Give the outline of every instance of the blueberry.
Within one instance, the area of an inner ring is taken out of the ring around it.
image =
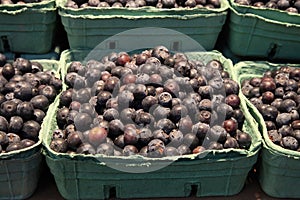
[[[297,150],[299,146],[299,144],[297,140],[298,139],[293,138],[295,137],[289,136],[285,136],[287,137],[283,137],[281,141],[281,146],[283,146],[285,148],[293,150]]]
[[[268,130],[268,135],[270,140],[274,143],[277,144],[279,144],[282,138],[282,135],[276,130],[270,130],[269,132]]]

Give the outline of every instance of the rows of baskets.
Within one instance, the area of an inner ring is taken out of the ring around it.
[[[177,8],[164,8],[165,2],[159,1],[162,7],[147,6],[135,8],[126,1],[126,7],[119,7],[91,6],[96,1],[81,2],[81,8],[74,4],[80,2],[57,0],[34,3],[0,4],[0,67],[1,71],[0,108],[0,199],[25,199],[33,194],[38,184],[43,158],[45,158],[61,195],[67,199],[105,199],[113,195],[118,198],[187,197],[196,190],[196,196],[224,196],[235,195],[242,190],[249,172],[256,168],[261,188],[270,196],[282,198],[300,198],[297,184],[300,177],[300,153],[299,80],[300,74],[297,63],[300,59],[300,25],[299,14],[264,7],[259,8],[230,1],[206,1],[190,7],[191,1]],[[53,52],[53,48],[63,43],[70,48],[61,52]],[[269,60],[278,64],[265,61],[246,61],[242,60]]]

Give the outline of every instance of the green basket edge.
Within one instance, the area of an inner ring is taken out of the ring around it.
[[[48,1],[43,1],[36,3],[17,4],[12,4],[6,5],[0,4],[0,13],[13,14],[15,14],[23,12],[27,10],[38,9],[51,9],[51,8],[56,10],[57,9],[55,0],[46,0]]]
[[[58,98],[57,96],[56,99],[50,104],[45,117],[42,124],[41,125],[41,129],[39,135],[39,141],[35,144],[32,146],[19,150],[14,151],[7,153],[0,153],[0,160],[5,159],[24,158],[28,157],[40,150],[39,148],[41,147],[43,135],[47,133],[45,132],[48,130],[46,122],[49,120],[47,120],[50,116],[50,111],[55,109],[55,102]],[[44,67],[44,69],[49,70],[53,69],[53,71],[55,74],[55,76],[61,78],[60,75],[60,68],[59,61],[54,60],[40,59],[34,60],[36,59],[33,59],[29,61],[33,61],[38,62]],[[57,67],[56,69],[53,67]]]
[[[75,9],[69,8],[64,7],[64,5],[67,0],[56,0],[57,5],[59,13],[61,16],[77,18],[90,19],[118,17],[141,18],[146,18],[151,16],[160,17],[158,16],[167,17],[179,17],[183,18],[201,16],[209,15],[216,14],[214,15],[223,14],[227,14],[229,7],[229,2],[226,0],[221,0],[221,8],[214,9],[188,8],[183,8],[161,9],[149,6],[137,8],[110,8],[112,7],[105,8],[91,7]]]
[[[65,153],[58,153],[53,151],[49,146],[51,139],[50,133],[57,127],[55,118],[56,112],[58,108],[59,103],[59,99],[56,99],[55,103],[55,107],[47,119],[47,131],[44,131],[49,134],[43,134],[42,142],[43,146],[43,151],[42,151],[44,155],[55,159],[62,159],[60,160],[69,159],[74,159],[83,160],[87,159],[90,160],[94,160],[99,163],[99,159],[115,160],[120,159],[125,162],[133,160],[146,161],[175,161],[183,159],[187,159],[192,160],[196,159],[202,155],[200,154],[192,154],[183,156],[179,156],[158,158],[147,158],[137,155],[128,157],[120,156],[91,155],[87,155],[79,154],[72,155]],[[255,138],[249,150],[231,149],[219,150],[210,150],[208,153],[214,155],[219,153],[222,154],[232,153],[236,156],[233,158],[237,160],[242,158],[256,156],[261,149],[261,145],[262,139],[260,133],[251,127],[257,127],[256,122],[251,116],[252,115],[247,115],[246,119],[250,127],[254,130],[250,135]],[[77,52],[82,52],[79,50],[66,50],[62,52],[60,61],[61,69],[61,73],[63,77],[66,73],[67,63],[70,62],[70,57],[72,53]],[[226,65],[230,71],[234,68],[231,60],[224,57],[220,52],[216,51],[210,52],[210,54],[215,56],[221,58],[220,61]],[[247,108],[246,104],[242,99],[241,108],[244,113]],[[99,164],[102,165],[106,163],[100,162]],[[209,52],[202,52],[203,54],[207,54]],[[66,85],[64,84],[64,88],[66,89]]]
[[[246,14],[238,12],[237,10],[230,5],[229,4],[229,9],[231,13],[229,14],[233,14],[232,13],[240,17],[244,18],[246,17],[253,18],[264,21],[265,22],[274,24],[287,27],[287,28],[289,27],[293,27],[300,28],[300,24],[295,24],[286,22],[282,22],[277,20],[274,20],[263,17],[256,14],[248,13],[244,13]]]
[[[287,12],[282,10],[269,8],[261,8],[253,6],[247,5],[242,5],[235,3],[235,0],[229,0],[229,5],[235,9],[237,11],[244,14],[246,13],[250,13],[262,16],[266,18],[267,18],[284,22],[292,23],[299,23],[300,18],[300,14],[299,13],[295,13]]]
[[[249,109],[252,110],[253,114],[257,120],[262,129],[263,141],[262,140],[263,147],[269,150],[278,155],[284,156],[287,157],[292,157],[295,159],[300,159],[300,152],[295,151],[286,149],[280,146],[275,144],[269,139],[266,126],[264,122],[264,120],[262,116],[256,107],[243,95]],[[234,67],[235,71],[234,72],[235,80],[241,85],[242,78],[257,77],[261,77],[262,73],[259,75],[254,73],[250,74],[245,74],[243,71],[241,76],[239,73],[243,70],[241,69],[245,68],[246,66],[250,66],[252,67],[247,69],[250,70],[250,71],[254,69],[261,71],[265,71],[271,69],[278,69],[280,66],[287,65],[295,67],[300,67],[300,64],[281,64],[277,63],[277,64],[265,61],[245,61],[237,63]]]

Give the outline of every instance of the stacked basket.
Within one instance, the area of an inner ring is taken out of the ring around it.
[[[56,23],[56,6],[54,0],[44,1],[37,3],[15,4],[8,5],[2,4],[0,6],[0,47],[0,51],[3,52],[24,53],[31,54],[43,54],[47,53],[52,49],[53,43],[54,31]]]
[[[264,119],[256,107],[246,98],[247,105],[250,112],[257,121],[259,125],[259,128],[263,136],[263,145],[262,152],[260,160],[259,175],[259,181],[262,188],[268,195],[279,198],[299,198],[300,196],[299,190],[297,186],[299,181],[300,175],[299,170],[300,168],[299,163],[300,155],[298,151],[289,150],[282,147],[273,143],[270,139]],[[276,64],[265,62],[256,62],[247,61],[241,62],[235,65],[235,75],[237,80],[241,83],[245,80],[249,80],[254,77],[262,77],[263,73],[270,70],[274,70],[278,69],[283,66],[299,67],[299,65]]]
[[[192,191],[196,191],[196,196],[225,196],[237,194],[241,191],[245,183],[248,173],[256,162],[261,143],[261,136],[256,128],[257,126],[255,121],[247,111],[245,102],[241,94],[241,108],[246,116],[246,120],[244,124],[243,131],[250,133],[252,140],[251,146],[248,150],[240,149],[209,150],[202,154],[195,154],[157,158],[148,158],[137,155],[133,155],[128,157],[120,156],[107,156],[99,154],[93,155],[58,153],[52,150],[50,146],[53,131],[57,129],[56,112],[58,110],[53,110],[51,119],[47,123],[49,126],[48,134],[45,134],[43,140],[45,148],[45,154],[47,163],[55,179],[59,191],[64,198],[69,199],[103,199],[108,198],[114,195],[118,198],[138,198],[171,197],[188,197]],[[211,59],[215,59],[220,61],[228,72],[232,73],[233,67],[231,61],[224,58],[219,52],[199,52],[197,53],[187,53],[188,57],[206,62]],[[64,77],[67,69],[71,61],[83,61],[87,54],[85,51],[64,51],[61,57],[61,63],[64,63],[62,74]],[[162,165],[160,169],[146,173],[143,171]],[[171,164],[165,166],[165,162]],[[60,102],[56,102],[57,107]],[[124,170],[115,170],[120,168]]]
[[[259,8],[252,6],[238,4],[234,0],[230,0],[230,15],[227,26],[226,35],[226,42],[229,49],[234,55],[242,58],[247,57],[251,59],[288,60],[296,62],[299,59],[298,52],[300,48],[300,26],[299,21],[300,17],[299,14],[292,13],[276,9],[266,8]]]
[[[42,134],[46,134],[48,129],[46,124],[42,122],[41,129],[39,135],[39,140],[33,145],[29,147],[9,152],[1,153],[0,156],[0,199],[23,199],[27,198],[32,195],[37,187],[40,175],[42,163],[41,145],[42,143]],[[59,76],[58,71],[59,65],[57,61],[49,60],[31,60],[38,62],[43,66],[45,70],[51,70]],[[55,106],[53,102],[49,107],[48,110],[53,110]],[[45,121],[51,115],[47,114],[44,119]]]
[[[95,7],[91,7],[75,9],[65,7],[66,0],[57,1],[58,7],[58,11],[67,34],[71,50],[72,49],[92,49],[109,37],[128,30],[138,28],[156,27],[172,29],[187,35],[202,45],[205,50],[210,50],[214,49],[215,44],[225,22],[228,8],[228,2],[224,0],[221,1],[221,7],[215,9],[193,8],[183,8],[161,9],[149,6],[137,8],[115,8],[111,7],[105,8]],[[171,40],[168,46],[172,50],[181,50],[178,46],[176,38],[172,38],[174,35],[169,35]],[[107,48],[111,48],[109,44]],[[116,46],[117,44],[111,45]],[[173,47],[175,42],[175,47]]]

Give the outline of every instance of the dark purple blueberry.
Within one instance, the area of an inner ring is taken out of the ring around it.
[[[150,113],[144,112],[137,112],[135,119],[135,123],[140,126],[145,126],[151,124],[153,124],[154,120],[154,118]]]
[[[278,133],[282,135],[282,137],[284,137],[290,135],[293,131],[292,127],[289,125],[283,125],[282,127],[278,129]]]
[[[216,125],[212,127],[209,132],[209,138],[213,140],[211,141],[217,141],[221,143],[225,142],[225,141],[227,137],[227,133],[225,129],[222,126]]]
[[[176,123],[182,118],[186,116],[187,116],[188,112],[188,108],[187,110],[186,106],[182,105],[175,105],[177,106],[173,106],[170,112],[170,114],[169,118],[175,123]]]
[[[171,146],[167,146],[164,150],[164,155],[167,156],[179,156],[180,154],[180,153],[177,148]]]
[[[125,145],[133,145],[137,144],[137,143],[139,140],[140,136],[137,129],[135,128],[125,128],[124,131],[124,141]]]
[[[236,131],[238,128],[238,121],[234,120],[236,119],[230,118],[232,119],[225,120],[223,123],[223,127],[226,131],[232,135],[234,135]]]
[[[294,137],[290,136],[285,136],[287,137],[283,137],[281,141],[281,146],[283,146],[285,148],[293,150],[297,150],[299,146],[299,142]]]
[[[6,145],[9,141],[8,140],[7,134],[5,132],[1,131],[0,132],[0,145],[2,146]]]
[[[0,114],[5,117],[9,119],[11,117],[15,115],[16,115],[17,111],[17,105],[14,101],[10,100],[11,101],[6,101],[1,104],[0,109]]]
[[[169,141],[169,135],[162,130],[161,129],[153,131],[153,139],[158,139],[164,142],[164,143],[168,143]]]
[[[200,139],[198,140],[203,140],[208,132],[210,128],[208,124],[199,122],[199,123],[193,125],[192,132],[192,133],[196,134],[196,136]]]
[[[68,133],[67,139],[68,147],[75,150],[82,144],[82,138],[83,140],[82,136],[83,137],[80,132],[76,131],[73,132],[69,134]]]
[[[34,145],[36,142],[32,140],[28,139],[24,139],[20,141],[20,142],[22,146],[22,148],[26,148]]]
[[[251,89],[249,93],[249,96],[250,98],[253,97],[251,98],[256,97],[260,97],[261,95],[261,93],[259,87],[255,87]]]
[[[296,139],[299,141],[300,141],[300,130],[298,129],[299,130],[295,130],[291,132],[290,131],[290,136],[294,137]]]
[[[96,154],[96,151],[92,145],[88,143],[83,143],[77,148],[76,153],[81,154],[86,154],[84,155],[92,154],[92,155]]]
[[[89,114],[85,113],[81,113],[79,112],[77,116],[76,115],[74,119],[74,123],[75,125],[77,130],[82,131],[84,131],[90,129],[91,125],[93,121],[92,117]]]
[[[173,129],[169,134],[170,143],[168,143],[172,146],[177,147],[183,143],[184,137],[183,133],[179,130]]]
[[[119,118],[119,114],[118,110],[114,109],[115,108],[111,108],[107,110],[103,113],[103,119],[107,121],[111,121],[115,119],[118,119]]]
[[[266,105],[263,109],[262,106],[260,111],[266,121],[267,120],[273,121],[277,118],[278,112],[278,111],[276,107],[270,105]]]
[[[56,112],[56,118],[58,126],[62,129],[63,128],[66,123],[67,125],[67,118],[69,113],[69,109],[65,107],[61,108]]]
[[[230,94],[232,95],[228,95],[225,99],[225,103],[226,103],[231,106],[231,107],[235,109],[238,108],[239,108],[240,103],[240,99],[238,95],[234,94]]]
[[[239,88],[240,90],[238,83],[229,78],[223,80],[224,82],[224,86],[226,94],[227,95],[234,94],[238,94],[239,92]]]
[[[167,119],[159,119],[161,120],[157,121],[156,126],[158,129],[162,129],[165,133],[169,134],[172,130],[176,128],[176,126],[171,120]]]
[[[119,136],[115,138],[114,142],[114,146],[115,145],[120,148],[124,148],[125,144],[124,139],[124,135],[119,135]]]
[[[271,130],[276,130],[277,129],[276,124],[272,121],[265,121],[265,124],[268,131]]]
[[[52,135],[52,139],[63,138],[61,139],[66,139],[67,136],[66,135],[64,131],[60,129],[57,129],[53,131]]]
[[[138,140],[139,145],[145,146],[146,145],[153,139],[153,135],[151,130],[148,128],[143,128],[139,130],[138,129],[139,135],[139,142]]]
[[[82,104],[81,105],[79,111],[79,113],[86,113],[90,115],[91,117],[95,117],[96,115],[95,107],[89,103],[84,103]]]
[[[277,3],[278,8],[282,10],[286,10],[290,5],[290,2],[287,0],[279,0]]]
[[[87,88],[83,88],[81,89],[80,89],[76,91],[74,89],[73,96],[72,100],[74,101],[77,101],[81,103],[85,103],[89,102],[89,101],[91,98],[91,90],[90,90]],[[99,96],[100,92],[97,97],[98,98],[97,101],[98,99],[97,104],[99,100]]]
[[[88,141],[93,147],[97,148],[100,144],[105,142],[108,134],[107,130],[101,127],[93,127],[95,128],[90,129],[87,136]]]
[[[99,154],[100,154],[108,156],[113,156],[114,154],[114,149],[113,145],[107,143],[104,143],[100,144],[97,148],[96,153]]]
[[[288,113],[280,113],[276,118],[276,123],[278,127],[282,127],[281,126],[290,124],[292,120],[291,119],[291,115]]]
[[[195,134],[191,133],[187,133],[186,135],[185,133],[183,140],[183,144],[187,145],[190,149],[192,149],[196,148],[199,144],[199,140],[197,136]]]
[[[21,129],[22,131],[23,123],[23,119],[19,116],[12,116],[9,121],[8,131],[14,133],[20,133]]]
[[[64,131],[66,135],[68,135],[76,131],[76,128],[74,124],[70,124],[66,126]]]
[[[6,152],[9,152],[22,149],[23,147],[21,143],[19,142],[13,142],[15,143],[10,143],[6,148]]]
[[[30,101],[35,109],[39,109],[45,111],[47,111],[49,105],[49,101],[47,97],[43,95],[38,95],[34,97],[30,100]]]
[[[147,111],[145,112],[149,111],[150,108],[158,103],[158,99],[156,97],[152,96],[147,96],[142,100],[142,104],[144,111]]]
[[[171,107],[172,105],[172,95],[168,92],[164,92],[160,94],[159,93],[158,99],[158,103],[161,105],[165,107]]]
[[[193,123],[192,119],[188,116],[184,116],[186,117],[182,117],[178,122],[178,129],[184,133],[188,133],[192,131]]]
[[[225,118],[228,119],[232,117],[233,117],[234,112],[233,108],[229,105],[224,103],[222,103],[217,107],[216,111],[219,113],[221,113],[225,114]]]
[[[141,84],[137,84],[133,92],[134,98],[140,100],[144,99],[147,95],[147,90],[146,86]]]
[[[227,137],[226,141],[225,141],[223,146],[225,147],[223,148],[238,148],[239,146],[239,145],[236,139],[232,137]]]
[[[107,101],[112,97],[112,94],[110,92],[106,91],[100,91],[97,96],[97,104],[100,106],[105,106]]]
[[[23,82],[18,82],[16,85],[14,92],[14,97],[23,101],[29,101],[32,97],[32,87],[29,82],[21,81]]]
[[[122,154],[125,156],[129,156],[134,155],[138,153],[138,149],[133,145],[126,145],[123,149]]]
[[[296,102],[291,99],[287,99],[283,100],[279,109],[279,111],[284,112],[289,112],[294,109],[295,109],[297,105],[296,106]]]
[[[214,141],[213,141],[209,143],[208,148],[208,149],[213,150],[222,150],[223,149],[223,145],[218,142]]]
[[[181,145],[177,148],[177,149],[180,155],[185,155],[193,153],[191,151],[191,150],[188,145],[183,144]]]
[[[269,91],[265,91],[267,92],[262,93],[262,102],[265,104],[270,104],[272,101],[273,103],[273,101],[275,97],[273,93],[274,92]]]
[[[32,68],[32,65],[30,61],[26,59],[22,58],[18,58],[13,62],[13,66],[22,72],[23,74],[31,72]]]
[[[151,157],[163,157],[165,148],[165,146],[163,142],[164,141],[162,141],[158,139],[154,139],[150,141],[147,146],[148,146],[148,156]]]
[[[212,95],[212,90],[213,90],[211,86],[207,85],[205,86],[200,86],[198,90],[198,92],[202,99],[203,98],[208,98],[209,100],[211,93]]]
[[[287,82],[287,84],[285,88],[284,87],[285,91],[293,91],[297,92],[298,88],[298,82],[293,79],[289,79]]]
[[[53,140],[50,143],[50,148],[56,152],[60,153],[64,153],[68,151],[67,150],[68,145],[66,140],[61,138],[57,138]]]
[[[21,140],[20,136],[14,133],[7,133],[6,136],[9,144],[12,143],[20,142]]]
[[[38,140],[39,133],[41,128],[40,124],[35,121],[31,120],[24,122],[22,129],[22,134],[23,138],[30,139],[36,141]]]
[[[69,89],[64,91],[63,91],[60,96],[60,106],[62,107],[64,106],[69,107],[70,103],[72,102],[73,90],[74,89]]]
[[[166,81],[164,85],[164,91],[170,93],[173,97],[177,97],[180,91],[180,87],[176,81],[172,79],[170,79]]]
[[[116,119],[109,122],[109,136],[112,138],[114,138],[122,134],[123,134],[124,129],[124,125],[123,124],[120,120]]]
[[[247,149],[251,146],[252,140],[251,136],[247,133],[243,132],[238,132],[236,136],[236,138],[238,142],[240,148]]]
[[[15,74],[15,70],[13,66],[9,63],[7,63],[3,66],[2,70],[2,74],[4,77],[5,78],[8,80],[14,76]]]
[[[57,93],[54,87],[49,85],[46,86],[41,90],[39,92],[40,95],[45,95],[43,96],[47,97],[48,100],[52,102],[53,100],[54,102],[54,100],[57,95]]]
[[[198,113],[197,114],[197,118],[199,121],[200,122],[204,123],[209,124],[211,120],[211,114],[212,116],[211,112],[204,110],[203,110]]]

